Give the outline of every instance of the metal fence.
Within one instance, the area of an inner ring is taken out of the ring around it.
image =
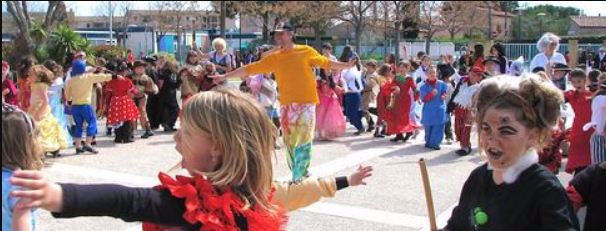
[[[506,56],[510,59],[516,59],[521,56],[524,56],[525,63],[529,63],[533,57],[539,53],[538,49],[535,44],[523,43],[506,43],[504,44]],[[579,50],[590,50],[596,53],[601,46],[601,44],[579,44]],[[568,49],[568,44],[560,44],[558,52],[564,54]]]

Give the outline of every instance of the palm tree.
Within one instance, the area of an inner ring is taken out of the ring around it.
[[[79,35],[66,25],[60,25],[57,30],[52,33],[48,42],[49,53],[52,59],[53,59],[59,63],[65,63],[67,56],[72,54],[77,51],[90,51],[90,42]]]

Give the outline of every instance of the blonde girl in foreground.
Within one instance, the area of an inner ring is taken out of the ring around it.
[[[222,89],[195,94],[184,106],[181,117],[182,127],[175,135],[176,149],[182,157],[181,166],[187,170],[192,177],[178,176],[173,178],[163,173],[159,174],[161,185],[154,188],[133,188],[117,185],[90,185],[58,184],[47,181],[39,171],[17,171],[11,183],[30,189],[22,191],[13,191],[12,196],[31,199],[30,203],[22,203],[18,208],[40,207],[51,211],[55,217],[63,218],[79,216],[110,216],[129,221],[145,221],[154,223],[143,223],[144,230],[195,230],[284,230],[286,222],[285,210],[291,210],[308,205],[325,196],[333,196],[335,191],[344,187],[365,184],[364,179],[371,175],[372,167],[359,168],[357,172],[346,178],[328,179],[307,179],[298,185],[274,184],[271,159],[276,137],[276,128],[266,115],[265,110],[242,93],[233,90]]]

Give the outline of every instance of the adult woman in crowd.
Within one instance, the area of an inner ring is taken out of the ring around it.
[[[542,68],[548,72],[546,73],[550,73],[549,69],[550,69],[552,65],[556,63],[567,64],[565,57],[561,53],[557,52],[559,48],[559,42],[560,38],[556,35],[552,33],[546,33],[537,41],[537,47],[540,52],[531,60],[530,65],[530,71],[534,71],[536,67],[537,68]]]

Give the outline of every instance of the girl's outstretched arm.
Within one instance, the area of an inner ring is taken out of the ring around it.
[[[174,197],[166,190],[157,190],[150,188],[137,188],[111,184],[82,185],[72,184],[58,184],[47,180],[40,171],[15,171],[14,176],[11,180],[12,184],[23,188],[23,190],[12,191],[11,195],[24,200],[16,205],[16,209],[26,209],[34,207],[39,207],[52,212],[54,217],[61,218],[66,218],[82,216],[109,216],[121,219],[125,221],[146,221],[164,225],[179,226],[188,226],[187,222],[182,217],[185,211],[185,200]]]

